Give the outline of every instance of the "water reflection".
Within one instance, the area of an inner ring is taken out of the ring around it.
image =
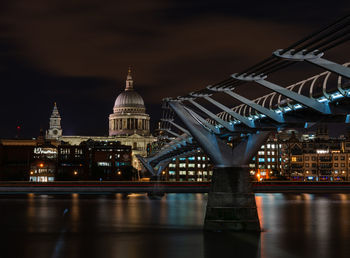
[[[210,258],[233,257],[264,258],[287,257],[350,257],[350,194],[344,194],[256,194],[256,200],[261,226],[264,231],[260,234],[204,233],[202,229],[207,199],[206,194],[169,194],[159,200],[151,200],[144,194],[134,194],[126,198],[122,194],[99,196],[72,194],[58,196],[29,194],[21,196],[0,196],[0,236],[2,240],[0,244],[0,257],[85,257],[163,257],[201,257]]]
[[[204,232],[204,257],[207,258],[229,257],[242,258],[253,258],[260,257],[260,234],[252,233],[214,233]]]

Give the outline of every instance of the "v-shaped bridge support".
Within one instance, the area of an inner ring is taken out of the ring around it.
[[[251,185],[249,181],[249,175],[248,164],[260,147],[267,139],[270,133],[266,131],[262,131],[251,134],[242,140],[239,144],[234,147],[230,146],[218,136],[218,134],[210,130],[199,122],[193,111],[189,112],[189,108],[185,107],[180,101],[169,101],[168,104],[185,125],[187,129],[200,146],[213,162],[214,167],[210,191],[209,193],[204,229],[212,231],[221,231],[225,230],[232,231],[260,231],[260,225],[258,217],[254,194],[251,189]]]

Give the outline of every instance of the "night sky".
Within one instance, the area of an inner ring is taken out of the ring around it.
[[[1,90],[0,113],[1,120],[0,138],[10,138],[16,135],[16,126],[21,125],[21,137],[37,137],[40,127],[47,128],[54,101],[56,101],[61,115],[64,135],[108,135],[108,116],[112,111],[115,99],[125,86],[125,79],[129,65],[133,66],[135,87],[143,97],[154,126],[160,115],[160,103],[162,98],[181,95],[227,78],[232,73],[241,71],[268,56],[276,49],[286,47],[301,38],[349,13],[350,13],[350,1],[238,1],[151,0],[143,1],[90,0],[32,0],[1,0],[0,5],[0,80]],[[341,62],[346,61],[340,49],[330,54],[331,60]],[[294,81],[301,80],[293,75]]]

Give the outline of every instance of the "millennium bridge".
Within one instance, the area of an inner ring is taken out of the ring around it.
[[[165,98],[162,102],[163,115],[161,121],[161,129],[171,134],[172,138],[163,137],[161,147],[145,158],[138,156],[144,167],[157,177],[174,157],[184,157],[192,155],[200,149],[210,158],[214,166],[212,180],[208,196],[204,229],[218,231],[224,230],[233,231],[260,231],[260,225],[254,195],[249,180],[248,163],[253,157],[272,132],[276,132],[290,128],[307,128],[316,123],[350,123],[350,63],[339,64],[325,58],[328,51],[346,43],[350,38],[350,16],[348,15],[321,29],[285,48],[276,50],[267,58],[245,70],[234,73],[224,80],[182,96]],[[280,72],[291,65],[296,66],[304,63],[321,68],[325,71],[287,86],[268,80],[270,74]],[[268,91],[268,94],[254,98],[249,98],[237,93],[248,84],[253,84]],[[232,99],[229,106],[223,102],[224,97]],[[222,112],[209,111],[214,107]],[[343,52],[346,58],[350,52]]]

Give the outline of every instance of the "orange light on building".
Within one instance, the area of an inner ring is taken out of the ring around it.
[[[41,163],[40,162],[39,167],[43,168],[41,167],[44,167],[44,165],[45,164]]]
[[[162,173],[164,176],[166,172],[164,171]]]
[[[78,172],[76,171],[74,171],[74,175],[78,175]]]
[[[117,174],[120,175],[121,175],[121,171],[118,171]]]
[[[33,175],[35,173],[32,171],[30,171],[30,174]]]

